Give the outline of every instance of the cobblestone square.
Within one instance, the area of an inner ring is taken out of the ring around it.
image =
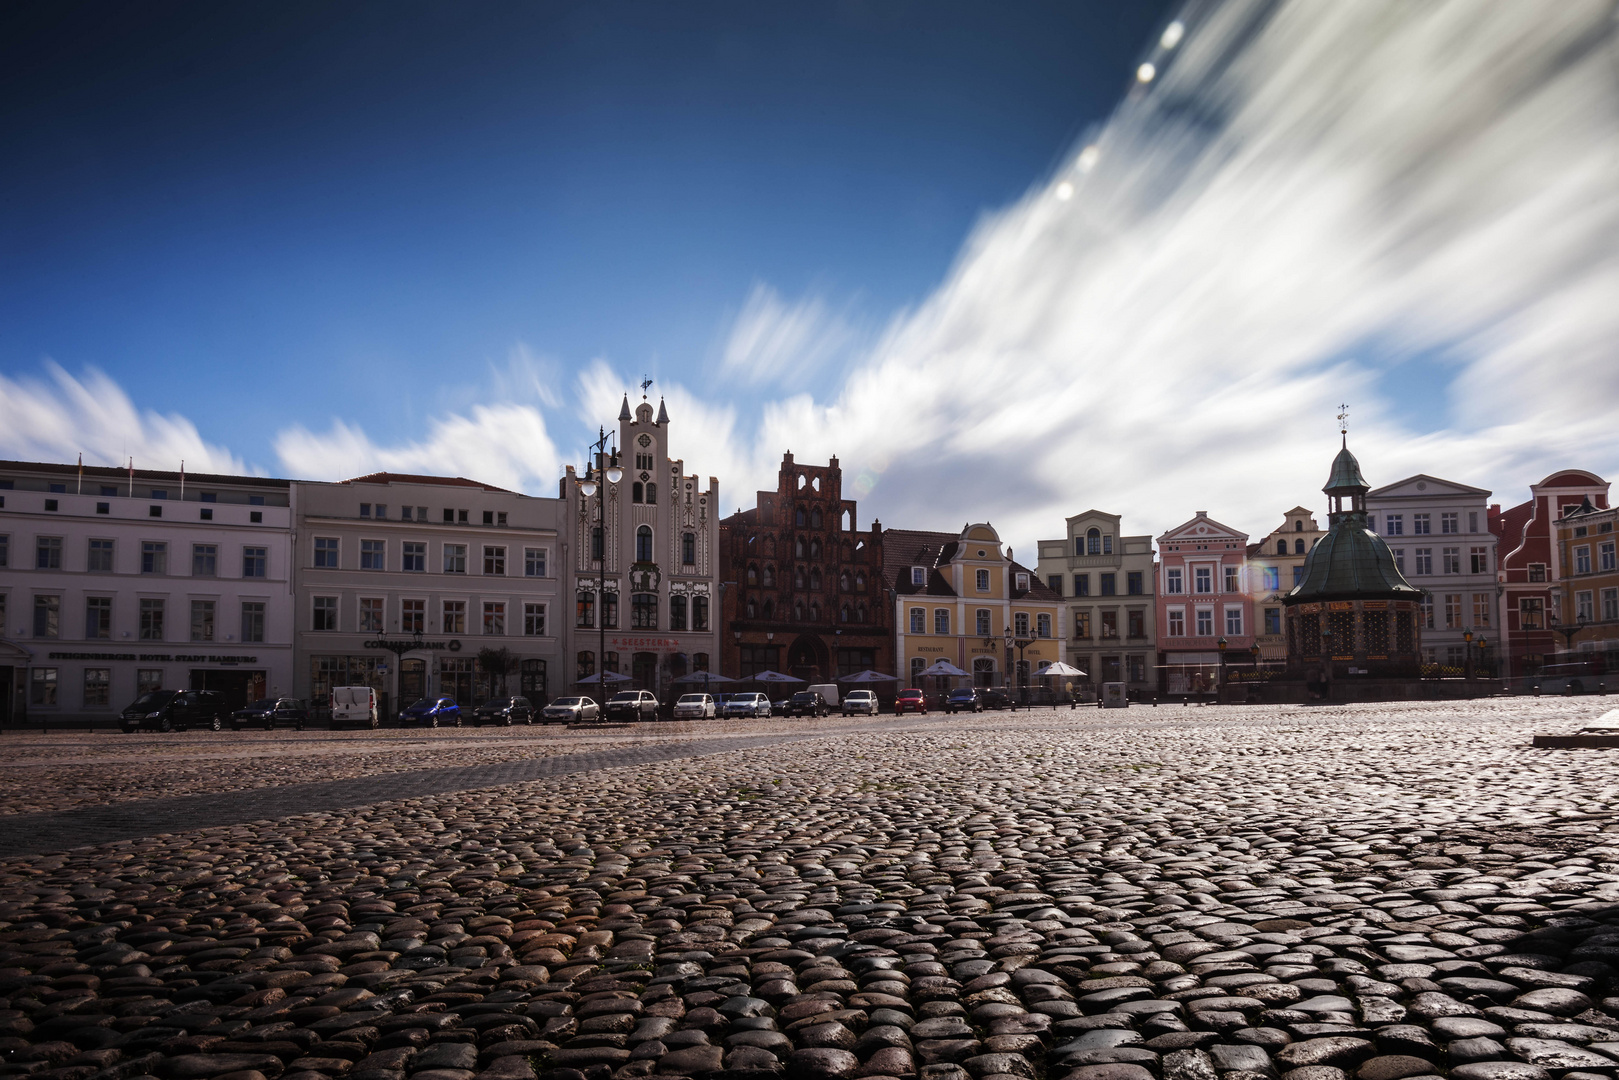
[[[1428,1075],[1470,1080],[1613,1077],[1619,1066],[1619,777],[1610,752],[1529,749],[1532,733],[1573,730],[1611,704],[1598,698],[1324,708],[1139,708],[872,720],[666,726],[587,734],[532,730],[48,738],[8,732],[4,821],[13,854],[0,862],[0,1075],[57,1080],[337,1080],[625,1080],[649,1076],[1126,1080],[1393,1080]],[[40,847],[73,814],[154,832],[63,852]]]

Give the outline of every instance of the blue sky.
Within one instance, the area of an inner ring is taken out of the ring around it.
[[[1611,181],[1619,103],[1600,47],[1608,18],[1595,0],[1524,12],[1449,0],[1425,7],[1195,0],[1169,4],[23,4],[0,16],[0,456],[234,468],[329,479],[382,469],[459,473],[543,494],[644,372],[670,397],[677,451],[745,507],[788,448],[804,461],[839,454],[866,510],[893,525],[941,529],[989,518],[1022,547],[1092,505],[1127,514],[1127,530],[1158,532],[1200,511],[1262,534],[1293,504],[1318,505],[1341,400],[1352,402],[1353,441],[1374,484],[1424,470],[1521,499],[1524,485],[1565,464],[1613,473],[1619,438],[1603,419],[1619,401],[1619,191]],[[1571,386],[1589,415],[1568,415]]]

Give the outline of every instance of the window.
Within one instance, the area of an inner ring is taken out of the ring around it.
[[[1103,555],[1112,554],[1113,550],[1113,535],[1103,535]]]
[[[164,620],[165,612],[165,603],[164,599],[144,598],[139,601],[139,617],[138,632],[140,640],[163,641],[165,634]]]
[[[576,627],[594,627],[594,593],[581,591],[576,596]]]
[[[1281,555],[1287,554],[1288,548],[1287,542],[1285,539],[1277,540],[1276,554]]]
[[[482,512],[482,523],[485,525],[493,525],[495,520],[493,511],[486,510]]]
[[[648,563],[653,561],[653,533],[651,527],[647,525],[642,525],[637,528],[635,542],[635,558],[637,562]]]
[[[217,545],[211,544],[193,544],[193,553],[192,576],[197,577],[217,577]]]
[[[1602,620],[1607,621],[1619,620],[1619,588],[1607,588],[1602,591]]]
[[[1448,574],[1461,574],[1461,558],[1460,549],[1455,547],[1442,548],[1442,555],[1443,573]]]
[[[709,600],[707,596],[698,595],[691,598],[691,629],[696,632],[706,632],[709,628]],[[706,659],[705,666],[702,670],[706,670]],[[697,654],[701,656],[706,654]]]
[[[37,638],[45,638],[54,639],[59,637],[60,629],[60,597],[56,595],[35,595],[34,602],[33,634]]]
[[[113,571],[113,541],[109,539],[91,539],[88,543],[87,564],[86,569],[90,572],[100,572],[109,573]],[[0,558],[0,566],[4,566],[4,560]]]
[[[527,603],[524,606],[524,615],[523,632],[525,636],[543,636],[545,632],[545,604]]]
[[[926,612],[924,608],[910,608],[909,616],[910,634],[924,634],[926,630]]]
[[[1301,538],[1294,541],[1294,554],[1305,554],[1306,550],[1304,540]]]
[[[506,546],[484,546],[483,551],[483,574],[489,576],[504,576],[506,571]]]
[[[359,612],[360,624],[359,629],[363,632],[381,632],[384,628],[384,600],[380,598],[361,598],[359,602]]]
[[[1426,513],[1421,513],[1417,514],[1413,514],[1413,534],[1418,535],[1427,535],[1431,534],[1431,515]]]
[[[240,640],[244,643],[262,643],[265,639],[265,602],[243,602],[241,606],[241,628]]]
[[[1406,573],[1406,568],[1405,549],[1401,548],[1392,549],[1397,570],[1403,575]]]
[[[425,542],[407,542],[402,543],[402,559],[401,568],[402,572],[421,573],[425,572],[425,562],[427,546]]]
[[[950,633],[950,613],[948,609],[935,609],[934,616],[934,634],[947,635]]]
[[[1528,580],[1533,583],[1546,582],[1546,567],[1544,563],[1531,563],[1528,568]]]
[[[1183,594],[1183,571],[1177,567],[1165,570],[1165,594]]]
[[[467,545],[463,544],[444,544],[443,549],[443,572],[447,574],[466,574]]]
[[[1226,608],[1225,613],[1225,634],[1231,636],[1244,634],[1243,625],[1243,613],[1241,608]]]
[[[1431,575],[1433,571],[1433,557],[1431,548],[1416,548],[1414,552],[1414,575]]]
[[[1538,630],[1542,628],[1544,609],[1543,599],[1526,597],[1519,600],[1520,629],[1525,630]]]
[[[263,511],[250,511],[249,515],[250,523],[262,523],[263,519]]]
[[[505,602],[483,602],[482,633],[487,636],[502,636],[506,633],[505,624]]]
[[[386,569],[386,541],[379,539],[361,539],[360,544],[360,569],[364,570],[381,571]]]
[[[1262,567],[1263,588],[1268,591],[1278,590],[1280,587],[1279,574],[1279,568],[1275,567]]]
[[[646,593],[633,593],[632,598],[632,629],[656,629],[658,625],[658,598],[656,594]]]
[[[30,703],[39,706],[53,706],[57,704],[58,668],[33,668],[30,683]]]
[[[1385,520],[1385,535],[1392,536],[1404,535],[1403,514],[1387,514]]]
[[[1209,594],[1213,592],[1213,583],[1212,568],[1205,566],[1194,568],[1195,591],[1199,594]]]
[[[111,638],[111,625],[112,599],[108,597],[86,597],[86,620],[85,639],[90,640],[103,640]]]
[[[576,678],[581,680],[595,675],[595,655],[593,651],[579,651],[576,658]]]
[[[524,572],[526,577],[545,577],[547,568],[547,549],[541,548],[525,548],[524,555]]]
[[[1488,549],[1484,547],[1471,547],[1470,552],[1470,571],[1474,574],[1489,573]]]
[[[339,542],[338,538],[316,537],[314,541],[314,567],[319,568],[328,568],[335,569],[339,567]]]
[[[980,568],[975,571],[975,585],[976,591],[983,592],[989,592],[991,587],[989,570],[984,568]],[[1061,591],[1059,584],[1057,591]]]
[[[330,596],[317,596],[313,598],[312,619],[312,631],[335,631],[337,627],[337,612],[338,598]]]
[[[1232,565],[1228,565],[1223,568],[1224,572],[1224,591],[1228,593],[1234,593],[1239,591],[1239,567]]]
[[[920,681],[922,671],[925,670],[926,663],[923,657],[913,657],[910,662],[910,680],[913,685]]]
[[[1112,572],[1104,572],[1099,574],[1100,584],[1100,595],[1107,596],[1111,596],[1116,595],[1116,574]]]
[[[1431,596],[1425,595],[1419,605],[1421,625],[1423,629],[1433,629],[1435,625],[1434,618],[1434,606]]]
[[[1463,625],[1462,604],[1462,594],[1445,594],[1443,599],[1444,617],[1444,624],[1446,629],[1461,629]]]
[[[1020,593],[1029,591],[1029,575],[1020,571],[1016,576],[1016,587]]]
[[[1590,546],[1579,546],[1574,549],[1575,573],[1580,574],[1590,574],[1592,569]]]
[[[190,640],[194,642],[212,642],[215,636],[215,600],[191,600],[191,611]]]
[[[441,615],[441,632],[448,634],[466,634],[466,602],[458,600],[447,600],[442,602]]]
[[[602,599],[602,618],[604,627],[610,629],[618,629],[618,593],[609,591],[604,593]],[[607,659],[609,666],[613,665],[610,653]]]
[[[110,703],[110,668],[86,668],[83,674],[83,705],[87,707],[107,707]]]
[[[1473,609],[1472,624],[1475,628],[1487,628],[1491,625],[1490,616],[1492,596],[1486,593],[1473,593],[1472,598],[1472,605]]]
[[[1074,611],[1074,638],[1089,639],[1091,635],[1091,611]]]
[[[9,565],[9,535],[5,534],[0,534],[0,567],[5,567]]]
[[[1594,617],[1593,593],[1587,589],[1575,593],[1575,618],[1591,621]]]
[[[670,631],[684,631],[687,627],[687,597],[683,595],[670,595],[669,627]]]
[[[1029,617],[1027,613],[1020,612],[1014,614],[1014,635],[1019,638],[1026,638],[1030,636],[1029,631]]]
[[[1616,549],[1614,541],[1608,541],[1600,544],[1598,550],[1598,565],[1600,570],[1606,572],[1616,570]],[[0,560],[0,565],[3,565],[3,560]]]
[[[1144,595],[1144,576],[1142,571],[1132,571],[1127,573],[1127,595]]]
[[[1131,638],[1145,638],[1145,613],[1140,610],[1132,610],[1127,613],[1127,635]]]
[[[1118,614],[1116,610],[1106,610],[1100,613],[1100,638],[1105,639],[1115,639],[1119,638],[1118,623]]]
[[[1186,634],[1184,609],[1178,608],[1167,609],[1167,637],[1182,637]]]
[[[158,518],[162,517],[162,507],[157,505],[151,505],[148,509],[149,518]],[[47,510],[55,510],[55,500],[47,500]],[[155,498],[159,494],[155,492],[153,494]]]
[[[1196,636],[1207,637],[1213,635],[1213,610],[1209,608],[1198,608],[1196,612]]]
[[[1086,534],[1086,554],[1091,555],[1096,555],[1101,554],[1101,535],[1099,529],[1095,528],[1090,528]]]
[[[910,571],[910,580],[912,585],[920,586],[926,584],[926,568],[918,566],[913,566]]]
[[[1053,574],[1047,576],[1047,584],[1050,589],[1061,597],[1064,583],[1063,575],[1059,574]]]
[[[1090,596],[1090,575],[1087,573],[1078,573],[1074,575],[1074,595],[1077,597]]]
[[[409,633],[426,633],[425,606],[425,601],[421,599],[403,599],[401,603],[401,612],[400,627],[402,632]]]
[[[1459,514],[1456,512],[1445,512],[1441,514],[1441,530],[1442,534],[1455,534],[1459,532]]]
[[[1282,631],[1282,610],[1277,607],[1265,607],[1264,612],[1264,634],[1273,636],[1280,635]]]
[[[142,553],[141,572],[145,574],[162,575],[167,573],[166,565],[167,547],[166,543],[160,542],[142,542]]]
[[[359,509],[359,516],[363,518],[371,518],[371,503],[361,503]]]
[[[977,609],[975,613],[975,632],[979,637],[991,637],[991,612],[987,609]]]
[[[444,523],[453,523],[455,519],[454,510],[446,507],[442,512],[442,519]]]
[[[684,566],[695,566],[695,534],[691,532],[683,532],[681,538],[681,561]]]
[[[36,539],[36,569],[61,569],[62,538],[41,536]]]
[[[261,506],[265,505],[265,498],[261,495],[248,495],[248,504],[251,505]]]

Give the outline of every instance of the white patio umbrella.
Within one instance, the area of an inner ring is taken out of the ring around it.
[[[1066,676],[1086,676],[1085,672],[1063,662],[1058,661],[1036,672],[1037,675]]]
[[[941,659],[920,672],[920,676],[938,676],[961,677],[968,676],[967,672],[946,661]]]
[[[715,684],[732,683],[740,680],[724,676],[716,672],[697,671],[671,680],[671,683],[682,684]]]
[[[805,680],[778,672],[767,670],[756,674],[742,681],[754,681],[766,683],[803,683]]]
[[[632,677],[613,672],[605,672],[585,677],[576,681],[580,684],[595,684],[605,682],[609,684],[632,681]]]
[[[838,681],[842,682],[857,683],[892,682],[900,681],[898,677],[884,674],[871,670],[865,670],[854,674],[842,677]]]

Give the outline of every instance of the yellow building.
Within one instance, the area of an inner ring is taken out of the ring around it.
[[[1253,601],[1254,628],[1262,662],[1279,664],[1286,662],[1287,650],[1283,627],[1283,611],[1282,596],[1303,580],[1303,568],[1308,553],[1326,533],[1319,527],[1310,510],[1299,505],[1284,513],[1283,523],[1257,543],[1247,545],[1247,587]]]
[[[884,532],[884,575],[895,605],[896,648],[902,686],[916,686],[918,673],[942,659],[971,674],[972,686],[1016,687],[1039,684],[1039,670],[1063,658],[1066,634],[1060,596],[1039,580],[1033,571],[1015,562],[990,524],[967,525],[959,534],[893,529]]]

